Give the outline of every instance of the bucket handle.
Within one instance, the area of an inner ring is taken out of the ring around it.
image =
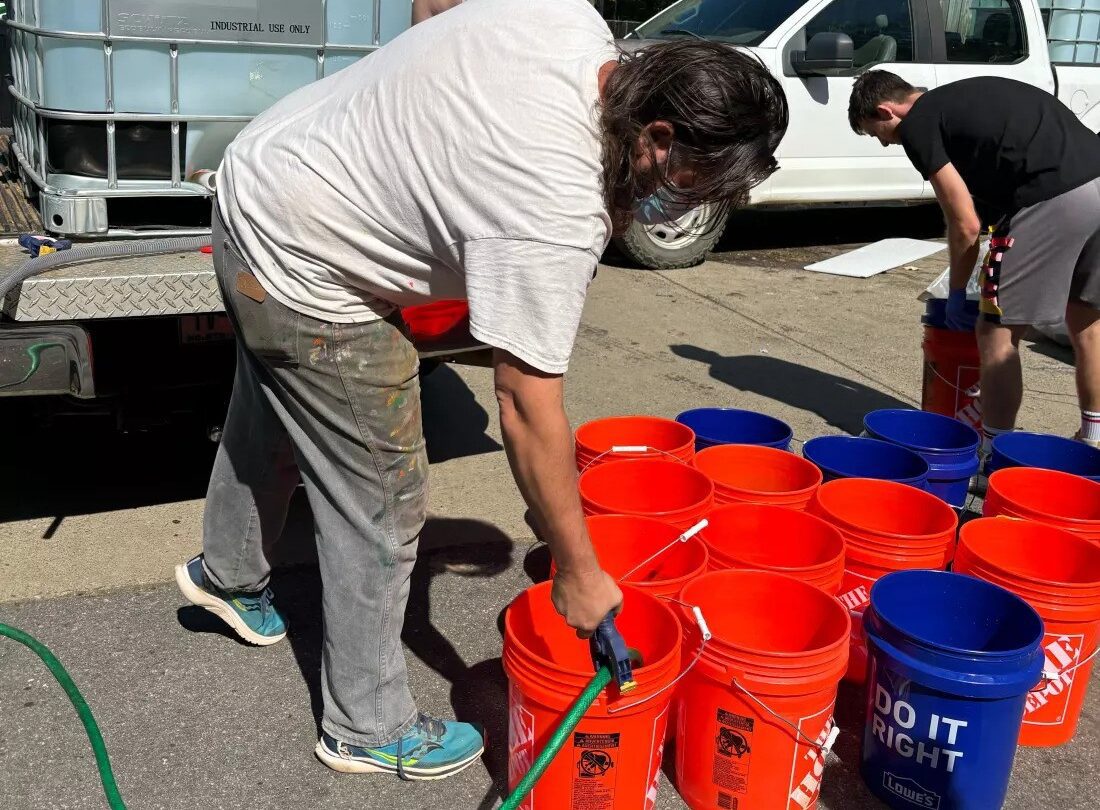
[[[777,720],[786,725],[813,748],[817,749],[822,755],[828,755],[840,734],[839,725],[834,725],[827,738],[823,743],[819,743],[807,735],[800,729],[788,720],[773,710],[734,678],[730,680],[732,686],[738,689]]]
[[[588,471],[593,465],[606,456],[614,454],[623,454],[655,452],[663,455],[676,462],[683,464],[688,464],[684,460],[673,454],[663,449],[644,445],[614,445],[607,450],[600,453],[587,463],[581,471],[581,474]]]
[[[661,689],[645,698],[625,706],[609,706],[606,712],[610,715],[633,709],[651,701],[673,689],[695,666],[699,661],[707,644],[712,637],[711,633],[700,608],[674,599],[667,599],[690,608],[699,627],[702,635],[702,641],[691,663],[672,681]]]
[[[1060,672],[1052,672],[1048,670],[1044,670],[1040,681],[1038,685],[1029,691],[1033,693],[1041,691],[1047,688],[1050,683],[1072,673],[1092,661],[1100,652],[1100,644],[1096,649],[1084,659],[1078,662],[1072,666]]]
[[[622,583],[626,582],[631,576],[675,546],[680,543],[686,542],[709,525],[708,519],[703,519],[685,531],[665,546],[635,566],[620,577],[619,582]]]
[[[957,392],[969,395],[970,388],[963,388],[951,382],[940,373],[931,362],[925,361],[926,367],[940,380],[949,387]],[[976,397],[980,395],[980,392],[972,395]]]

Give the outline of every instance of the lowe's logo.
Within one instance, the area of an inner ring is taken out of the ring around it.
[[[937,794],[924,788],[912,779],[897,776],[886,771],[883,776],[883,786],[889,792],[919,807],[929,810],[939,810],[941,803],[941,797]]]

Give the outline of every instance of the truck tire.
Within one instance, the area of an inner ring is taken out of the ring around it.
[[[691,267],[702,262],[723,234],[729,212],[720,215],[721,220],[710,225],[706,224],[712,215],[712,206],[704,205],[691,211],[675,223],[648,225],[635,221],[622,236],[615,238],[615,245],[629,260],[645,268],[661,270]]]

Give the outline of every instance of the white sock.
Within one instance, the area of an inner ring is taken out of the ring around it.
[[[1081,425],[1080,438],[1087,441],[1100,441],[1100,412],[1083,410],[1081,412]]]
[[[1014,427],[1002,429],[995,428],[983,423],[982,432],[982,437],[981,454],[986,457],[991,453],[993,440],[998,436],[1003,434],[1012,432]]]

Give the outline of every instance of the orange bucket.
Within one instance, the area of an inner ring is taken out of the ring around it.
[[[641,459],[633,461],[619,460],[593,466],[579,477],[579,490],[585,515],[610,514],[623,514],[649,516],[671,524],[683,530],[695,525],[713,506],[713,486],[707,477],[691,466],[677,462],[653,459]]]
[[[617,581],[674,541],[683,533],[681,529],[651,518],[627,515],[597,515],[586,518],[588,532],[602,569]],[[693,536],[684,541],[676,544],[630,575],[623,582],[660,598],[676,598],[686,583],[707,570],[708,551],[698,536]],[[551,563],[551,576],[556,575],[556,565]]]
[[[810,583],[832,595],[839,593],[845,573],[844,540],[838,529],[817,516],[773,505],[753,504],[728,504],[714,509],[707,515],[708,525],[698,534],[709,550],[709,570],[736,569],[751,569],[776,571]]]
[[[867,652],[862,623],[863,612],[869,603],[871,587],[878,578],[894,571],[917,569],[943,570],[952,559],[958,522],[957,515],[949,505],[935,496],[911,486],[884,480],[850,478],[827,482],[819,488],[808,510],[839,529],[845,540],[845,576],[838,598],[852,613],[851,656],[846,680],[862,684],[866,676]]]
[[[728,444],[705,448],[694,457],[693,465],[714,482],[716,503],[747,503],[770,504],[800,510],[805,509],[822,480],[821,470],[813,463],[792,453],[766,446]]]
[[[680,672],[681,630],[677,615],[657,598],[628,586],[623,588],[623,610],[615,621],[627,644],[641,652],[644,665],[633,670],[638,688],[621,696],[613,684],[594,702],[521,807],[525,810],[582,810],[648,807],[648,797],[657,793],[672,692],[670,687]],[[509,789],[514,789],[547,743],[568,709],[595,675],[588,642],[580,640],[556,612],[550,597],[551,583],[538,584],[519,595],[506,611],[502,662],[509,681]]]
[[[677,788],[691,808],[750,808],[754,810],[783,810],[815,807],[825,764],[823,748],[834,730],[833,711],[838,685],[847,666],[850,618],[839,602],[808,583],[768,571],[727,570],[708,573],[684,588],[681,601],[700,608],[714,637],[703,646],[698,628],[688,632],[685,652],[702,649],[696,664],[682,679],[678,694],[676,760]]]
[[[695,435],[691,428],[673,420],[649,416],[617,416],[591,421],[580,426],[575,432],[575,453],[578,470],[583,473],[588,467],[608,461],[647,458],[673,458],[689,463],[695,454]],[[636,449],[626,452],[612,452],[612,447],[631,447]]]
[[[1037,468],[1013,467],[998,470],[990,475],[983,510],[985,516],[1002,515],[1032,520],[1072,532],[1100,546],[1100,483],[1073,474]]]
[[[962,526],[955,570],[998,584],[1028,602],[1044,621],[1045,672],[1055,676],[1028,695],[1019,743],[1029,746],[1056,746],[1070,741],[1075,734],[1092,670],[1091,655],[1095,652],[1100,634],[1100,548],[1073,534],[1033,521],[983,517]]]
[[[922,344],[924,364],[921,410],[956,418],[980,431],[982,422],[980,403],[973,392],[977,391],[980,375],[980,358],[975,333],[949,330],[925,325]]]

